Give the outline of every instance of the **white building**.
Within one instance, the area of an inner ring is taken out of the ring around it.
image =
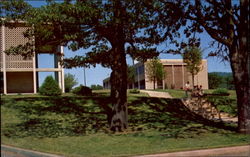
[[[0,36],[0,65],[1,73],[0,71],[1,89],[1,93],[5,94],[14,93],[38,93],[39,76],[39,72],[53,72],[56,80],[58,81],[59,85],[64,93],[64,70],[59,63],[59,59],[63,54],[63,47],[59,46],[56,51],[62,55],[54,55],[54,67],[42,68],[38,67],[38,55],[35,51],[33,57],[25,59],[20,55],[7,55],[3,52],[8,49],[12,46],[15,46],[29,42],[31,42],[23,36],[23,32],[25,32],[29,27],[25,26],[23,21],[18,23],[6,23],[1,25]],[[47,52],[38,52],[41,53],[49,53]]]

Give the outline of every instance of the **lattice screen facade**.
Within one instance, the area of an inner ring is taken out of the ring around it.
[[[23,45],[30,41],[26,38],[23,36],[23,32],[24,32],[29,28],[27,27],[19,27],[13,28],[5,27],[5,48],[6,50],[10,48],[12,46]],[[20,55],[7,55],[5,56],[6,64],[6,68],[28,68],[32,69],[33,67],[33,62],[32,58],[25,59]]]
[[[24,45],[28,42],[32,42],[28,40],[30,39],[23,37],[23,33],[31,27],[25,27],[23,23],[19,23],[13,27],[8,27],[15,23],[9,23],[5,25],[1,25],[0,34],[0,56],[1,78],[4,89],[0,92],[5,94],[12,93],[36,93],[37,91],[39,79],[37,78],[39,77],[38,72],[54,72],[57,77],[59,85],[64,93],[64,71],[60,64],[55,59],[55,67],[51,68],[52,67],[44,68],[39,68],[38,65],[36,55],[29,58],[25,58],[20,55],[7,55],[3,52],[8,49],[12,46]],[[61,47],[59,52],[63,53],[63,47]]]
[[[0,37],[0,67],[2,72],[3,68],[2,70],[3,67],[3,39],[2,35],[3,37],[2,28],[1,26]]]

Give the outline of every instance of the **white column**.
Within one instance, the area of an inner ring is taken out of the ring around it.
[[[2,47],[3,53],[2,51],[3,64],[2,62],[3,66],[3,83],[4,89],[3,93],[6,94],[7,94],[7,82],[6,78],[7,80],[6,73],[6,57],[5,52],[4,54],[6,44],[4,43],[6,42],[5,39],[5,26],[3,25],[1,26],[2,36]]]
[[[34,35],[32,39],[33,49],[33,59],[32,57],[33,63],[33,93],[36,94],[37,92],[37,82],[36,67],[36,60],[35,45],[35,39]],[[34,34],[34,25],[32,25],[32,30]]]
[[[174,70],[174,65],[172,63],[172,73],[173,85],[175,85],[175,81]]]
[[[65,92],[65,84],[64,84],[64,70],[63,67],[60,65],[60,69],[61,69],[61,88],[63,93]],[[63,59],[64,49],[63,46],[61,46],[61,54],[62,54],[61,59]],[[60,63],[59,64],[60,64]],[[60,75],[59,75],[60,76]]]
[[[181,87],[184,87],[185,83],[184,77],[185,79],[184,72],[184,65],[182,63],[182,78],[183,86]]]
[[[61,70],[57,72],[58,78],[59,87],[62,89],[62,70],[61,65],[58,59],[54,61],[57,61],[57,65],[59,65],[57,67]],[[58,55],[57,57],[59,57]],[[61,59],[61,56],[60,57]]]
[[[36,59],[37,55],[36,57],[35,46],[35,38],[34,35],[32,40],[33,44],[33,89],[35,90],[33,90],[36,95],[37,92],[37,82],[36,67]],[[33,35],[34,33],[34,25],[33,23],[32,27]]]
[[[36,68],[36,55],[34,51],[33,54],[33,85],[35,95],[37,92],[37,81]]]
[[[165,79],[163,77],[163,82],[162,80],[163,86],[164,91],[165,89]]]
[[[139,74],[140,76],[139,71],[139,67],[141,66],[138,66],[137,69],[137,79],[138,83],[137,81],[138,85],[138,89],[140,89],[140,83]]]

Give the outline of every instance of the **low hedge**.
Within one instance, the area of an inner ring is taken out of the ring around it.
[[[77,95],[85,96],[89,96],[92,95],[92,89],[91,89],[88,87],[80,85],[80,86],[77,87],[72,90],[72,94],[73,93]]]

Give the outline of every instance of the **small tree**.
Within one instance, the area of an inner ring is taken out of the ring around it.
[[[165,74],[163,66],[159,59],[153,59],[149,61],[146,64],[146,72],[147,76],[151,82],[152,80],[154,85],[154,91],[155,89],[155,84],[157,80],[162,80]]]
[[[39,89],[39,93],[42,95],[51,96],[56,96],[61,95],[62,92],[58,84],[53,78],[52,76],[47,76],[45,79],[45,80],[42,85]]]
[[[65,74],[64,78],[65,88],[65,92],[70,92],[72,90],[73,86],[77,85],[78,83],[76,78],[75,80],[75,76],[69,73]]]
[[[200,49],[201,48],[195,47],[190,47],[185,49],[183,55],[182,53],[183,61],[187,64],[187,68],[190,73],[191,73],[192,77],[193,87],[194,85],[194,76],[198,74],[202,69],[201,65],[202,61],[202,53]]]

